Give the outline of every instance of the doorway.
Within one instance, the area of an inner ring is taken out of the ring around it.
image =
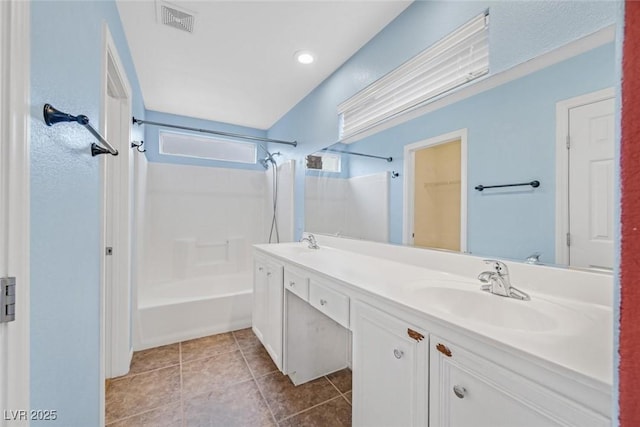
[[[467,133],[464,129],[405,146],[405,162],[404,243],[415,246],[466,252],[466,159]]]
[[[558,181],[557,220],[558,236],[556,246],[556,261],[573,267],[605,269],[609,270],[613,268],[614,247],[614,162],[615,106],[613,89],[608,89],[558,103],[557,109],[558,121],[558,135],[565,135],[558,143],[557,172]]]

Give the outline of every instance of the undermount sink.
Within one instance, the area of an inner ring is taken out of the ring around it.
[[[416,299],[419,299],[421,304],[428,305],[442,312],[464,319],[506,329],[524,330],[534,332],[541,332],[553,330],[558,327],[558,321],[549,315],[540,304],[503,297],[480,291],[478,284],[478,289],[464,289],[457,287],[426,287],[414,290]]]

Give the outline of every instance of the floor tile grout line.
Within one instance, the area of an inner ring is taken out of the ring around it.
[[[108,427],[114,424],[134,418],[143,415],[156,411],[163,408],[168,407],[174,404],[179,403],[179,400],[177,400],[149,409],[145,410],[141,412],[135,414],[129,415],[123,418],[119,418],[115,420],[113,420],[108,424],[105,425],[105,427]]]
[[[273,412],[260,386],[259,385],[255,375],[248,362],[245,356],[244,352],[242,348],[240,348],[240,352],[245,363],[253,379],[255,385],[259,393],[273,420],[276,426],[278,426],[278,421],[277,421]],[[232,333],[233,336],[236,341],[236,344],[240,347],[236,336]]]
[[[329,379],[328,375],[325,375],[324,378],[337,390],[339,394],[342,394],[341,390]]]
[[[164,369],[169,368],[176,367],[180,365],[180,362],[148,370],[141,372],[130,374],[114,378],[108,379],[112,383],[131,378],[144,374],[155,372]]]
[[[169,406],[172,404],[181,402],[181,397],[177,400],[173,401],[149,408],[142,411],[131,414],[125,417],[116,419],[112,421],[109,425],[138,416],[157,410],[164,407]],[[156,372],[165,369],[178,367],[181,365],[173,365],[162,368],[159,368],[144,372],[147,373]],[[115,381],[132,378],[140,375],[141,374],[136,374],[130,376],[122,377],[115,380]],[[105,423],[106,421],[106,414],[105,416]],[[181,369],[179,367],[179,372]],[[112,378],[112,382],[114,381]]]
[[[328,375],[323,376],[327,379],[338,392],[342,397],[344,397],[348,404],[349,403],[351,406],[351,402],[347,399],[345,395],[353,390],[347,390],[346,392],[342,392],[329,378]]]
[[[350,400],[348,398],[347,400],[346,394],[341,394],[341,395],[345,400],[351,407],[353,406]]]
[[[325,404],[332,401],[344,397],[340,394],[320,403],[314,405],[304,409],[296,413],[290,415],[278,421],[278,424],[291,418],[309,411]]]
[[[206,356],[193,359],[185,360],[184,363],[189,363],[198,361],[202,361],[202,360],[221,355],[232,353],[236,351],[240,350],[239,345],[238,347],[232,350],[220,352],[214,354],[210,354]]]

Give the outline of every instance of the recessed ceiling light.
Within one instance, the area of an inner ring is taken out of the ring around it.
[[[294,56],[299,63],[307,65],[312,63],[316,60],[315,59],[314,55],[309,51],[305,50],[300,50],[302,51],[297,51]]]

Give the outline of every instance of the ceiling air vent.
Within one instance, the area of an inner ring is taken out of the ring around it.
[[[166,25],[191,33],[193,32],[195,19],[194,14],[184,9],[179,8],[169,3],[163,2],[157,2],[156,4],[158,15],[158,21]]]

